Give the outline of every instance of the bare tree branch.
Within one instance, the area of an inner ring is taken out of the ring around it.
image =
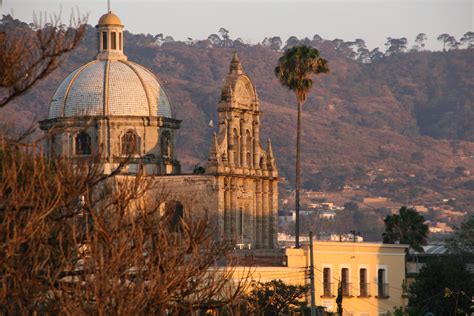
[[[14,23],[4,23],[13,21],[10,16],[4,16],[0,25],[0,107],[4,106],[17,97],[23,94],[35,84],[53,71],[60,65],[63,56],[77,47],[84,36],[88,15],[83,16],[76,10],[71,14],[69,27],[61,23],[61,13],[48,16],[44,13],[36,17],[33,26],[28,26],[24,24],[20,26]]]

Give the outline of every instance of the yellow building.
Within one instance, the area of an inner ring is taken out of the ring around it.
[[[316,301],[316,305],[325,307],[329,311],[337,311],[336,298],[338,294],[338,283],[341,282],[344,315],[363,316],[373,316],[388,315],[393,312],[394,307],[405,306],[406,302],[404,297],[405,267],[405,252],[408,245],[399,245],[375,243],[328,242],[314,242],[314,266]],[[309,250],[306,246],[301,249],[286,249],[282,258],[282,267],[258,266],[254,268],[253,279],[264,282],[279,278],[287,284],[302,285],[309,284]]]

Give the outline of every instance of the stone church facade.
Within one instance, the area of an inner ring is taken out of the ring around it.
[[[204,174],[183,174],[175,150],[176,133],[182,122],[175,118],[170,101],[161,84],[152,72],[140,65],[129,61],[123,52],[123,25],[116,15],[110,12],[101,17],[97,26],[98,38],[98,53],[96,59],[80,67],[67,76],[57,89],[50,104],[48,118],[40,122],[40,127],[48,132],[45,146],[50,154],[78,159],[94,158],[99,160],[104,173],[109,173],[127,158],[128,163],[121,173],[120,177],[132,177],[139,172],[152,176],[158,187],[166,188],[182,206],[183,217],[204,212],[209,215],[215,227],[216,238],[220,238],[237,247],[271,249],[277,246],[278,172],[270,141],[263,147],[260,142],[261,113],[256,89],[250,78],[246,75],[238,56],[234,54],[217,109],[218,115],[218,129],[212,139]]]

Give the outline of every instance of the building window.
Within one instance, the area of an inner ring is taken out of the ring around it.
[[[387,298],[389,297],[388,292],[388,283],[386,283],[386,270],[382,268],[380,269],[378,269],[378,275],[377,273],[378,278],[378,282],[377,286],[378,290],[378,297],[381,298]]]
[[[369,285],[367,281],[367,269],[363,268],[361,268],[359,273],[360,287],[360,297],[367,297],[370,295],[369,290]]]
[[[161,148],[162,156],[166,158],[171,158],[172,156],[171,136],[170,132],[168,131],[164,131],[161,136]]]
[[[129,155],[138,154],[139,152],[140,144],[140,140],[138,136],[134,131],[130,130],[129,129],[122,137],[122,154],[125,155]]]
[[[323,271],[323,296],[327,297],[332,296],[332,292],[331,273],[331,269],[329,268],[324,268]]]
[[[177,201],[169,201],[171,202],[166,202],[164,206],[164,211],[161,205],[160,208],[160,212],[162,217],[164,217],[167,224],[168,229],[173,232],[182,232],[182,220],[184,216],[184,208],[183,204]]]
[[[234,158],[234,163],[235,165],[239,165],[240,164],[239,160],[240,156],[239,145],[239,137],[237,129],[234,129],[233,132],[233,140]]]
[[[107,32],[103,31],[105,32],[102,32],[102,48],[103,50],[107,50],[108,48],[108,41]]]
[[[122,37],[122,32],[119,32],[119,49],[122,50],[123,50]]]
[[[81,132],[76,135],[75,140],[75,149],[76,155],[90,155],[91,153],[91,138],[88,133],[84,132]]]
[[[184,214],[184,209],[183,205],[179,202],[176,202],[175,204],[175,208],[172,221],[172,226],[176,231],[180,231],[182,227],[181,222],[183,218]]]
[[[350,292],[351,285],[349,281],[349,269],[347,268],[342,268],[341,271],[341,284],[342,292],[343,296],[351,296],[351,290]]]
[[[244,242],[244,228],[243,230],[244,224],[244,216],[243,209],[241,206],[238,211],[238,219],[239,223],[238,224],[238,238],[240,239],[240,243],[243,244]]]
[[[116,50],[117,48],[116,32],[111,32],[111,49]]]
[[[246,141],[247,151],[246,158],[247,166],[251,167],[252,166],[253,166],[251,154],[252,152],[252,147],[253,147],[251,135],[249,130],[246,130]]]

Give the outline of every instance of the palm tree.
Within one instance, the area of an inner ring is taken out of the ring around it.
[[[278,61],[278,65],[275,69],[275,74],[283,86],[295,92],[298,104],[297,111],[297,128],[296,155],[295,208],[296,218],[295,222],[296,248],[300,248],[299,237],[299,215],[300,203],[299,199],[300,191],[300,149],[301,127],[301,118],[302,104],[306,101],[306,97],[313,84],[311,76],[329,72],[327,61],[320,57],[318,50],[305,45],[299,45],[288,49]]]
[[[428,226],[424,223],[425,219],[414,209],[404,206],[399,209],[399,214],[389,215],[384,219],[385,225],[385,230],[382,235],[384,243],[394,243],[398,242],[402,244],[407,244],[416,251],[423,251],[422,245],[426,245],[428,230]]]

